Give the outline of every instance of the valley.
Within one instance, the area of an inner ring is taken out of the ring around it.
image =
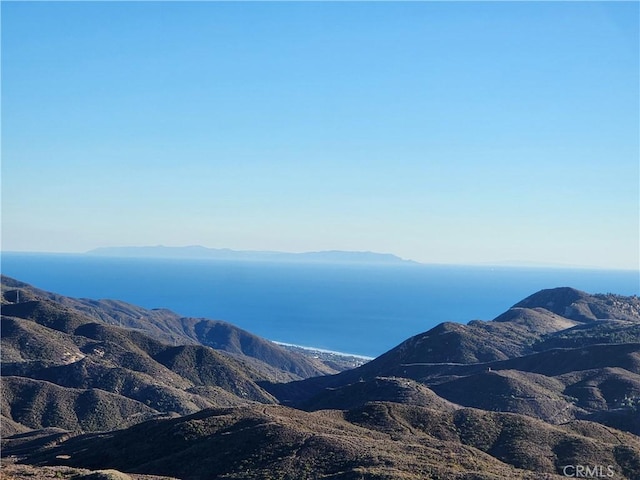
[[[567,287],[537,291],[491,321],[474,320],[467,324],[444,323],[410,338],[375,359],[355,363],[279,345],[222,321],[184,317],[165,309],[148,310],[120,301],[66,297],[2,276],[2,469],[43,469],[74,469],[86,475],[106,469],[131,478],[147,475],[186,479],[445,479],[562,478],[567,465],[604,466],[621,479],[640,479],[640,299],[634,296],[590,294]]]

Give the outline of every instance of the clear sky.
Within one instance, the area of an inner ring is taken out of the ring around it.
[[[423,262],[464,263],[516,261],[639,268],[639,8],[637,2],[445,2],[332,2],[186,3],[2,2],[2,250],[9,251],[79,252],[102,246],[143,245],[186,245],[300,252],[332,249],[386,252]]]

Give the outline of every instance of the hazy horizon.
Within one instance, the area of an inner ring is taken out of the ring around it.
[[[639,269],[639,161],[640,150],[638,2],[111,2],[2,2],[2,251],[81,253],[100,246],[155,245],[205,245],[214,248],[300,252],[340,250],[388,253],[423,263],[468,265],[511,263]]]
[[[89,255],[96,250],[113,248],[118,249],[138,249],[162,247],[173,249],[186,249],[196,247],[212,250],[225,250],[236,253],[250,253],[304,254],[337,252],[342,253],[368,253],[376,255],[393,255],[400,261],[404,261],[414,264],[424,266],[479,267],[548,269],[569,270],[598,270],[621,271],[640,271],[639,266],[627,268],[622,267],[616,268],[599,266],[591,264],[576,264],[540,262],[518,259],[511,259],[491,261],[482,261],[465,263],[447,262],[420,262],[414,259],[400,256],[392,252],[378,252],[370,250],[320,250],[310,251],[306,250],[292,251],[258,249],[254,250],[238,250],[225,247],[209,247],[201,245],[158,245],[105,246],[94,248],[84,251],[46,251],[24,250],[11,250],[1,249],[0,254],[51,255]],[[146,255],[140,258],[187,258],[189,257],[152,256]],[[127,255],[126,258],[137,258],[132,255]],[[206,257],[193,257],[197,259],[206,259]]]

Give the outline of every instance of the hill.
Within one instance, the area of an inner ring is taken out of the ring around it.
[[[87,468],[113,468],[127,472],[165,474],[187,480],[224,478],[253,479],[277,478],[296,479],[332,478],[337,479],[382,479],[469,478],[492,479],[517,478],[563,478],[557,472],[564,465],[605,463],[625,478],[634,478],[640,461],[640,441],[632,435],[612,432],[596,425],[579,423],[558,427],[524,416],[468,409],[444,410],[382,402],[372,402],[348,411],[323,410],[311,413],[280,406],[250,406],[225,409],[205,410],[182,418],[151,421],[105,435],[85,435],[68,440],[53,448],[31,456],[28,461],[41,464],[59,464]]]
[[[157,309],[149,310],[117,300],[78,299],[44,291],[3,275],[1,279],[2,285],[2,315],[34,320],[42,325],[69,332],[79,325],[92,321],[139,331],[158,341],[174,345],[204,345],[242,358],[249,363],[254,358],[253,367],[258,370],[264,370],[265,374],[278,376],[280,380],[297,379],[337,372],[335,362],[329,365],[287,349],[250,333],[226,322],[208,319],[183,317],[167,309]]]
[[[157,416],[158,412],[143,403],[98,389],[84,389],[64,388],[52,383],[22,377],[2,376],[2,411],[8,414],[7,419],[33,429],[52,427],[73,431],[103,431],[126,427]]]
[[[19,433],[29,429],[56,427],[74,431],[94,431],[121,428],[160,414],[187,414],[209,407],[245,404],[249,402],[276,402],[273,397],[257,385],[256,381],[279,381],[300,378],[291,371],[318,373],[309,360],[256,337],[225,327],[226,337],[239,341],[234,352],[232,341],[224,345],[228,350],[219,351],[191,340],[186,333],[181,338],[190,340],[184,345],[163,342],[148,325],[158,326],[153,315],[130,320],[139,328],[125,328],[102,321],[116,315],[113,309],[105,308],[99,303],[84,308],[89,301],[72,299],[42,292],[4,277],[2,312],[2,396],[3,434]],[[267,356],[283,370],[242,352],[249,349],[256,355]],[[145,311],[127,306],[127,319]],[[197,325],[202,322],[185,322],[179,325]]]
[[[207,347],[194,345],[178,346],[163,344],[137,331],[90,322],[77,326],[71,334],[37,324],[30,320],[2,316],[2,350],[8,354],[2,358],[3,387],[2,392],[3,415],[9,419],[35,429],[52,426],[73,430],[102,430],[126,426],[133,414],[142,415],[138,420],[162,413],[183,414],[214,406],[241,404],[253,401],[274,402],[274,398],[255,383],[252,378],[264,379],[264,373],[253,370],[251,366]],[[100,420],[83,421],[89,409],[96,409],[98,404],[104,411]]]
[[[594,419],[637,433],[637,422],[629,422],[626,427],[612,412],[634,414],[625,404],[640,398],[640,300],[636,297],[623,297],[615,295],[590,295],[573,289],[559,288],[540,292],[529,297],[492,321],[472,321],[468,325],[443,323],[424,333],[414,336],[388,352],[360,367],[332,376],[318,377],[284,384],[260,383],[284,404],[312,409],[320,399],[336,408],[353,407],[353,398],[341,405],[338,394],[347,386],[386,377],[410,379],[428,387],[442,398],[461,405],[489,410],[524,414],[555,424],[575,419]],[[570,315],[565,317],[555,311]]]
[[[2,334],[2,391],[3,455],[19,455],[20,461],[41,468],[114,469],[127,475],[167,475],[182,479],[317,479],[437,479],[565,478],[563,468],[568,465],[607,466],[619,478],[640,479],[640,300],[636,297],[593,295],[567,288],[540,291],[491,321],[473,321],[466,325],[445,323],[413,337],[368,363],[332,375],[320,374],[330,367],[281,348],[223,322],[183,318],[169,311],[149,311],[113,300],[70,299],[3,277]]]

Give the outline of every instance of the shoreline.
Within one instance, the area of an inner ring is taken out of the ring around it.
[[[272,342],[280,346],[293,348],[300,349],[310,352],[316,352],[324,354],[334,355],[344,357],[356,358],[369,361],[377,357],[363,355],[344,352],[340,352],[331,350],[295,344],[273,340],[269,340]]]

